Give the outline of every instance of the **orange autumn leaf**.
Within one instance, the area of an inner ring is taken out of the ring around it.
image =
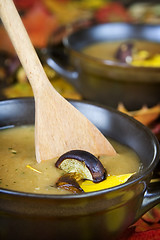
[[[134,111],[128,111],[122,103],[119,103],[118,108],[118,110],[133,117],[137,120],[141,122],[143,124],[147,126],[157,119],[160,115],[160,104],[158,104],[150,108],[146,107],[148,106],[143,106],[140,110]]]
[[[137,111],[134,115],[133,113],[133,117],[145,125],[148,125],[158,118],[160,115],[160,104],[158,105],[157,105],[151,108],[145,107],[144,106],[141,110]]]
[[[34,46],[38,47],[42,47],[46,46],[49,37],[53,31],[55,31],[59,25],[58,21],[54,15],[49,13],[40,3],[38,4],[37,4],[24,15],[23,19],[22,19],[25,26],[29,35]]]

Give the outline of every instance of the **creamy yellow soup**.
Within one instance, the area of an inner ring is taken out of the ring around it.
[[[126,40],[121,40],[123,41],[105,42],[101,42],[89,45],[82,50],[82,52],[89,56],[105,60],[118,61],[115,57],[115,55],[117,51],[122,43],[126,42]],[[140,51],[144,50],[148,52],[148,54],[152,56],[156,54],[160,53],[160,44],[158,43],[146,41],[139,40],[133,39],[129,39],[128,42],[132,42],[134,44],[134,48],[138,51]]]
[[[34,193],[55,194],[65,194],[69,193],[68,191],[56,188],[55,184],[59,177],[63,174],[62,170],[56,168],[55,163],[57,159],[45,161],[40,163],[36,162],[35,154],[34,139],[34,126],[23,126],[9,129],[1,130],[0,133],[0,187],[19,191]],[[101,157],[100,159],[105,168],[106,168],[109,175],[114,175],[137,172],[140,167],[140,161],[138,157],[135,152],[127,147],[120,144],[114,141],[111,141],[117,152],[117,155],[112,157]]]

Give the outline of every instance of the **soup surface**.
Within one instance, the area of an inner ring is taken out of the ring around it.
[[[89,56],[105,60],[118,61],[115,57],[115,55],[118,49],[122,43],[126,42],[126,40],[122,40],[124,41],[105,42],[96,43],[86,47],[82,50],[82,52]],[[127,42],[132,42],[136,50],[139,51],[145,50],[146,51],[152,56],[156,54],[160,54],[160,44],[158,43],[151,42],[147,41],[143,41],[134,39],[128,39]]]
[[[55,184],[59,177],[63,174],[62,170],[56,168],[54,165],[57,159],[45,161],[40,163],[36,162],[35,154],[34,141],[34,126],[23,126],[9,129],[1,130],[0,135],[0,187],[19,191],[35,193],[54,194],[63,194],[70,193],[65,190],[55,188]],[[135,152],[127,147],[115,142],[116,141],[111,141],[116,150],[118,154],[113,157],[101,157],[100,159],[102,163],[107,170],[108,174],[113,175],[117,175],[121,174],[137,172],[140,167],[140,162],[138,157]]]

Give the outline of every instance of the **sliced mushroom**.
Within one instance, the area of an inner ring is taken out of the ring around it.
[[[58,179],[58,181],[56,183],[56,187],[59,188],[60,188],[64,189],[73,193],[79,193],[84,192],[82,188],[79,185],[78,181],[76,179],[76,175],[74,174],[68,173],[63,175]]]
[[[90,153],[86,151],[80,150],[74,150],[67,152],[60,157],[55,164],[56,167],[61,169],[68,173],[73,172],[75,172],[81,175],[82,179],[87,179],[92,181],[96,183],[96,182],[100,182],[104,180],[106,177],[106,170],[103,166],[99,159]]]
[[[123,63],[129,63],[127,64],[131,63],[133,55],[134,49],[134,44],[131,42],[125,42],[121,44],[118,49],[115,55],[116,59]]]

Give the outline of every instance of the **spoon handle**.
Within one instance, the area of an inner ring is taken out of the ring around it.
[[[31,42],[27,32],[24,26],[17,10],[13,2],[13,0],[0,0],[0,16],[3,23],[6,29],[19,58],[28,78],[29,81],[32,87],[34,94],[35,98],[36,97],[38,91],[39,93],[42,88],[43,91],[43,86],[47,83],[46,78],[48,79],[40,61],[34,48]]]
[[[46,75],[44,70],[37,55],[26,31],[19,15],[12,0],[0,0],[0,15],[3,23],[8,33],[28,78],[32,87],[35,99],[35,136],[36,156],[37,162],[55,158],[72,149],[82,149],[90,152],[94,155],[102,155],[110,153],[111,155],[116,153],[112,146],[96,127],[85,117],[58,93],[52,86]]]

